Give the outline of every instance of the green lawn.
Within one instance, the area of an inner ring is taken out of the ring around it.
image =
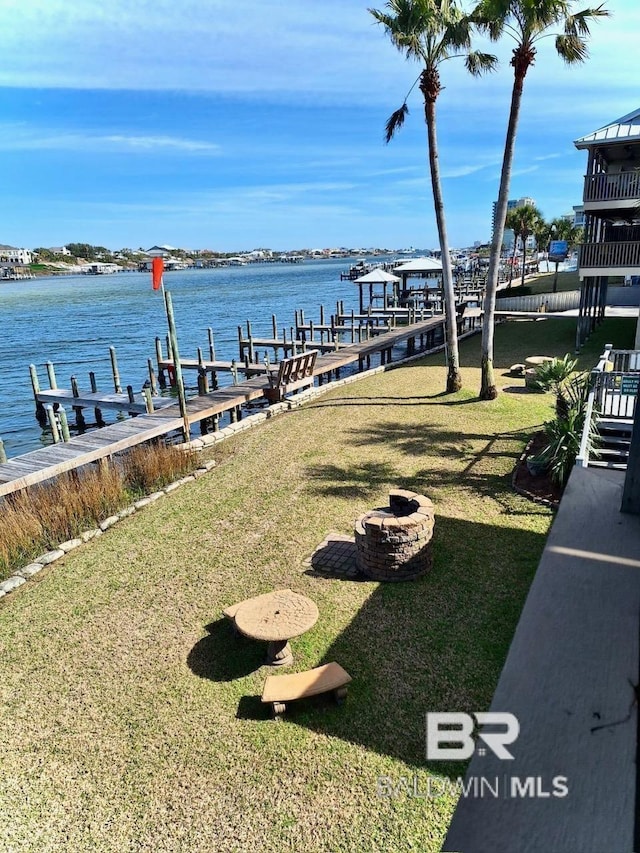
[[[482,710],[488,706],[552,519],[550,511],[512,492],[511,471],[529,435],[553,412],[551,396],[523,393],[523,382],[504,375],[505,368],[531,354],[559,354],[572,350],[576,320],[547,320],[500,325],[496,343],[497,381],[505,390],[494,403],[477,401],[479,338],[462,343],[464,391],[444,397],[445,371],[442,354],[345,386],[219,446],[217,469],[134,515],[57,563],[0,603],[0,697],[3,725],[0,741],[0,849],[10,851],[177,851],[436,851],[441,844],[456,800],[453,794],[432,799],[376,796],[379,776],[424,787],[430,773],[455,777],[465,768],[425,764],[424,715],[427,710]],[[430,496],[436,507],[434,571],[417,582],[391,585],[320,578],[306,572],[303,562],[330,530],[350,534],[357,514],[386,503],[388,489],[399,485]],[[290,587],[313,598],[321,613],[316,627],[292,643],[298,670],[337,659],[354,677],[347,703],[341,709],[321,699],[291,707],[282,723],[273,723],[258,699],[266,675],[261,644],[234,638],[220,611],[232,602],[278,587]],[[609,319],[584,349],[583,366],[592,366],[605,341],[628,346],[633,323]]]

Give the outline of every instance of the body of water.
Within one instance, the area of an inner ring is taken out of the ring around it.
[[[36,421],[28,367],[33,362],[37,367],[42,389],[48,388],[46,361],[54,362],[59,387],[70,387],[70,377],[75,374],[81,390],[90,388],[88,374],[94,370],[99,390],[113,392],[109,346],[116,348],[122,386],[132,385],[137,393],[148,376],[147,359],[151,358],[155,367],[155,336],[161,336],[165,353],[167,326],[161,291],[152,291],[150,274],[124,273],[105,276],[71,276],[0,283],[0,433],[8,458],[45,446],[51,442],[48,430],[42,431]],[[306,317],[318,322],[320,304],[324,305],[327,319],[335,312],[337,300],[344,300],[345,310],[358,309],[358,287],[349,281],[340,281],[340,272],[350,265],[350,260],[308,261],[301,264],[268,264],[206,270],[190,270],[165,273],[165,286],[172,296],[181,357],[195,358],[198,345],[208,358],[207,327],[213,328],[217,358],[228,360],[238,357],[237,327],[251,320],[253,337],[272,337],[271,314],[276,314],[280,338],[285,327],[289,336],[296,309],[303,309]],[[196,371],[185,373],[187,387],[196,387]],[[108,423],[115,421],[115,413],[104,410],[103,415]]]

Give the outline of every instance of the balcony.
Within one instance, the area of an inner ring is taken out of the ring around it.
[[[580,246],[579,255],[579,266],[581,275],[605,275],[607,269],[615,270],[614,275],[640,275],[640,241],[627,241],[623,242],[585,243]],[[590,270],[597,270],[592,274]]]
[[[629,201],[640,202],[640,172],[630,171],[611,174],[604,173],[585,176],[583,199],[585,203],[594,202]]]

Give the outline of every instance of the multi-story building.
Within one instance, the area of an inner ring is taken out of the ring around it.
[[[23,248],[16,248],[8,246],[0,246],[0,263],[11,265],[29,265],[32,261],[32,254],[30,251]]]
[[[535,206],[535,200],[529,197],[521,197],[523,198],[507,200],[507,213],[517,207],[526,206]],[[510,252],[513,248],[515,236],[513,230],[509,229],[505,229],[503,237],[503,244],[506,250]],[[498,202],[494,201],[492,209],[492,236],[495,232],[496,224],[496,212]],[[533,238],[529,238],[527,242],[527,248],[532,249],[535,244]]]
[[[583,198],[585,218],[585,233],[579,256],[579,273],[581,281],[581,299],[576,343],[580,346],[604,315],[608,286],[611,279],[637,281],[640,274],[640,108],[633,112],[575,141],[576,148],[587,150],[588,156]],[[636,348],[640,348],[640,321],[636,334]]]

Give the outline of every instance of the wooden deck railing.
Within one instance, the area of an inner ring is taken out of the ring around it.
[[[623,172],[616,174],[601,174],[585,176],[584,191],[583,198],[585,202],[599,201],[640,199],[640,172]]]
[[[579,253],[579,268],[639,267],[640,267],[640,240],[630,242],[600,243],[585,243],[580,246]]]

